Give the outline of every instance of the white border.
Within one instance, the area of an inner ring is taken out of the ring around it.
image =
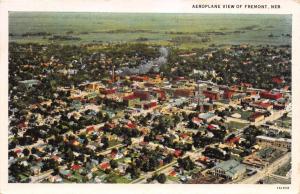
[[[300,118],[299,105],[300,93],[297,89],[297,83],[300,83],[300,48],[300,20],[299,4],[290,0],[253,0],[249,1],[243,0],[235,1],[237,0],[85,0],[0,0],[0,22],[1,26],[0,35],[0,91],[0,103],[1,107],[0,118],[0,151],[1,155],[0,164],[0,193],[10,194],[21,193],[23,194],[46,193],[97,193],[101,192],[110,193],[135,193],[142,194],[146,193],[165,194],[180,194],[188,192],[189,194],[208,193],[272,193],[276,194],[287,193],[300,193],[300,181],[299,177],[300,173],[300,162],[299,147],[300,134],[297,126],[300,126],[299,119],[294,118]],[[157,185],[143,185],[139,184],[133,185],[99,184],[8,184],[7,155],[7,141],[8,112],[7,110],[8,104],[8,29],[8,11],[33,11],[98,12],[120,12],[181,13],[225,13],[248,14],[292,14],[292,26],[293,30],[292,37],[292,65],[293,109],[293,134],[292,157],[293,168],[292,171],[292,183],[289,190],[281,190],[277,189],[277,185],[214,185]],[[192,4],[279,4],[282,9],[192,9]]]

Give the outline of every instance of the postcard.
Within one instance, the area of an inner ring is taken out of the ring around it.
[[[21,193],[146,193],[226,193],[230,192],[243,193],[271,192],[276,193],[299,193],[299,133],[297,127],[299,123],[299,79],[300,5],[295,1],[206,1],[180,0],[170,1],[129,0],[125,2],[120,0],[60,1],[23,1],[14,0],[0,2],[1,14],[1,92],[0,99],[3,110],[0,115],[1,127],[0,194]]]

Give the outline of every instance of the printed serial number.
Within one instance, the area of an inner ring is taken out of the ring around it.
[[[289,189],[289,187],[287,186],[277,186],[277,189],[282,189],[280,190],[285,189]]]

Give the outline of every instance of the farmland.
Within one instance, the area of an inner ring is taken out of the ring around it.
[[[65,13],[51,12],[45,13],[33,12],[29,13],[19,12],[11,12],[9,18],[10,42],[24,43],[28,43],[32,42],[46,44],[52,43],[67,44],[111,43],[132,43],[139,42],[171,46],[177,46],[181,48],[195,48],[207,47],[211,45],[223,46],[221,45],[246,44],[260,45],[267,44],[274,45],[291,44],[291,15],[280,16],[272,15],[244,15],[222,14],[165,14],[133,13]]]

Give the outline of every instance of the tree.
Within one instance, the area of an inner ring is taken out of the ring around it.
[[[156,178],[157,181],[162,184],[166,182],[167,178],[166,180],[166,175],[164,173],[160,173],[162,174],[159,174]]]
[[[23,154],[26,156],[28,156],[30,153],[30,151],[26,148],[23,150]]]
[[[114,169],[118,167],[118,162],[115,160],[110,160],[110,165],[112,169]]]

